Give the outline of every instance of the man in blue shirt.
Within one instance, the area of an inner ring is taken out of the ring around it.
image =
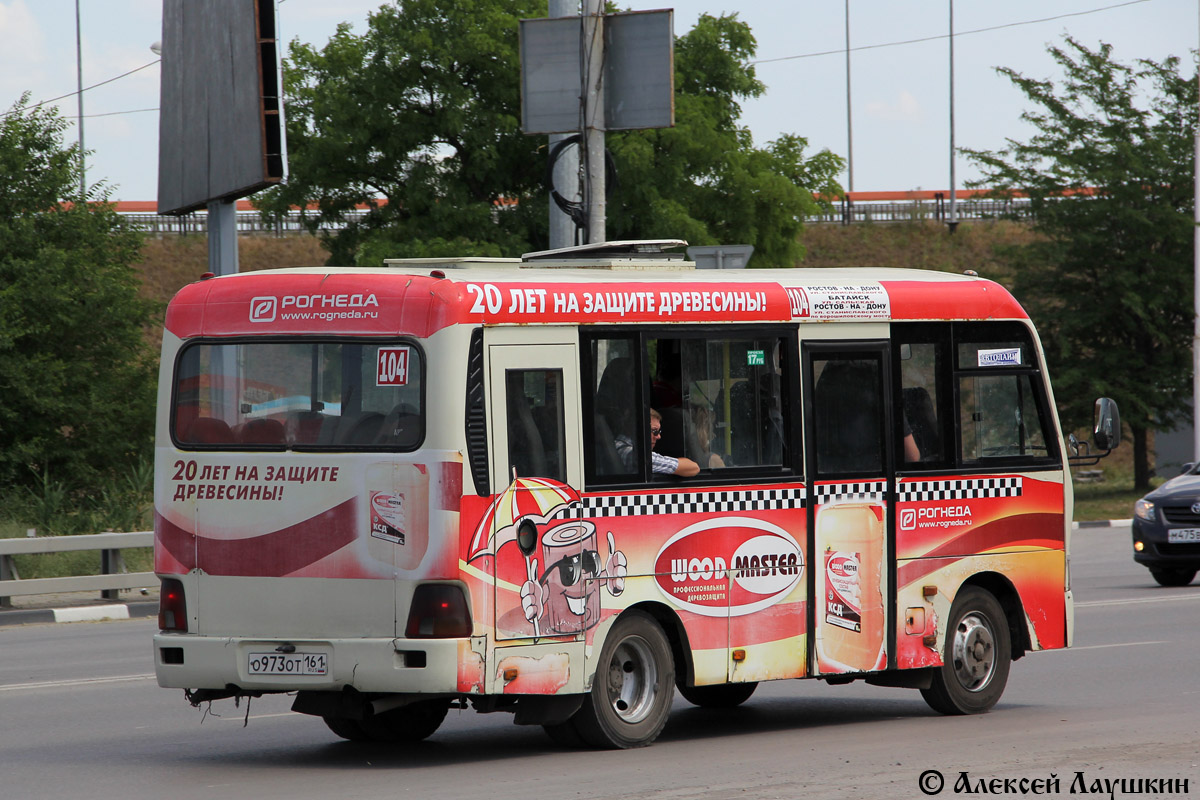
[[[652,472],[656,474],[672,474],[684,477],[694,476],[700,471],[699,464],[685,457],[671,457],[652,451],[661,437],[662,427],[662,418],[658,411],[650,408],[651,464]],[[626,470],[634,472],[634,443],[627,434],[621,434],[615,437],[615,448]]]

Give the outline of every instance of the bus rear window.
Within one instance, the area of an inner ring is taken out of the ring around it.
[[[413,450],[422,443],[424,432],[423,393],[423,360],[419,348],[410,342],[292,342],[194,343],[183,349],[176,364],[172,426],[173,441],[185,448],[272,449],[360,449]]]

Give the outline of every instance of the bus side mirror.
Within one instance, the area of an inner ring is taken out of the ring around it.
[[[1103,397],[1096,400],[1094,410],[1094,420],[1093,439],[1097,448],[1103,450],[1112,450],[1119,444],[1121,437],[1121,432],[1119,412],[1116,402],[1109,398]]]

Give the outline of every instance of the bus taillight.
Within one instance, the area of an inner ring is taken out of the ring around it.
[[[186,633],[188,629],[184,588],[182,582],[177,579],[162,579],[160,594],[160,604],[158,617],[160,630]]]
[[[459,638],[472,636],[472,624],[465,596],[460,586],[446,584],[424,584],[417,587],[414,593],[406,628],[406,636],[411,639],[422,638]]]

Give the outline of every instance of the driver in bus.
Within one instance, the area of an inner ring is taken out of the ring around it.
[[[685,457],[673,457],[654,452],[654,449],[662,435],[662,418],[658,410],[650,409],[651,467],[653,474],[671,474],[683,477],[689,477],[697,475],[701,469],[697,463]],[[632,472],[634,468],[634,443],[629,435],[623,433],[615,437],[615,448],[626,470]]]

